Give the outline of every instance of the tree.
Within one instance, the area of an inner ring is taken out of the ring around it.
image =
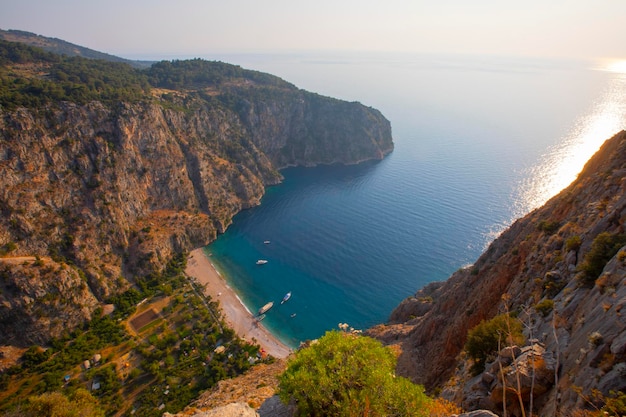
[[[372,338],[346,332],[330,331],[310,346],[299,350],[289,362],[287,370],[281,375],[279,385],[279,394],[282,401],[287,403],[294,399],[297,406],[297,414],[301,416],[361,416],[428,415],[428,406],[431,400],[424,394],[423,387],[413,384],[408,380],[394,375],[396,359],[391,350]]]
[[[69,398],[58,392],[45,393],[38,396],[31,397],[28,404],[20,415],[28,417],[32,416],[43,417],[104,417],[104,411],[99,408],[98,401],[87,391],[83,389],[77,389]]]
[[[35,366],[46,361],[50,356],[50,351],[44,349],[37,345],[33,345],[24,352],[21,358],[25,367],[30,368]]]

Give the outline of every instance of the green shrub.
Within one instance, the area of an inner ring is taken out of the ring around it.
[[[626,393],[619,391],[614,391],[610,390],[610,394],[606,399],[605,405],[602,409],[606,416],[609,414],[622,416],[626,415]]]
[[[543,317],[547,317],[553,309],[554,305],[554,301],[550,299],[545,299],[543,300],[534,306],[535,310],[540,313]]]
[[[566,240],[565,248],[566,246],[566,251],[570,251],[573,250],[577,251],[580,247],[582,243],[582,241],[581,237],[577,235],[574,235],[570,237]]]
[[[538,230],[542,231],[548,234],[552,234],[556,232],[560,227],[560,223],[556,221],[553,221],[543,220],[537,226]]]
[[[499,347],[502,348],[508,345],[524,344],[524,337],[522,333],[522,324],[518,319],[513,317],[508,314],[501,314],[487,321],[483,320],[476,326],[469,331],[465,347],[466,353],[475,361],[474,370],[477,374],[484,369],[485,362],[497,352]]]
[[[15,242],[11,241],[0,247],[0,256],[3,256],[16,250],[17,249],[17,245]]]
[[[564,288],[566,284],[565,280],[561,279],[560,275],[552,273],[547,273],[544,278],[542,282],[542,288],[544,291],[544,295],[551,297],[555,296]]]
[[[34,263],[32,264],[35,266],[40,267],[44,265],[44,263],[42,259],[41,259],[37,254],[35,258],[36,258]]]
[[[408,380],[394,375],[396,360],[390,349],[382,346],[380,342],[368,337],[343,332],[333,331],[327,333],[315,343],[298,351],[293,359],[289,361],[287,370],[281,375],[279,385],[279,394],[282,401],[287,403],[295,399],[298,416],[355,416],[359,415],[378,416],[400,415],[405,416],[428,416],[428,406],[431,400],[424,394],[422,387],[414,384]]]
[[[584,285],[592,285],[599,276],[609,260],[617,253],[620,248],[626,244],[626,234],[613,234],[606,232],[598,234],[594,240],[589,251],[585,256],[584,260],[578,269],[582,272],[579,277],[579,281]]]

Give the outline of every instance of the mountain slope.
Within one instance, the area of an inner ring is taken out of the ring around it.
[[[148,68],[152,63],[146,62],[129,60],[73,44],[57,38],[51,38],[25,31],[17,30],[0,30],[0,38],[6,41],[22,43],[34,47],[40,48],[46,51],[61,55],[72,56],[116,62],[125,63],[136,68]]]
[[[393,149],[390,124],[378,111],[356,103],[349,103],[303,91],[276,77],[226,64],[198,60],[161,63],[146,71],[134,70],[123,64],[55,56],[32,48],[0,40],[0,207],[0,250],[7,256],[40,256],[50,268],[41,278],[49,284],[48,291],[65,298],[69,283],[53,280],[55,269],[70,268],[87,284],[91,295],[84,305],[65,306],[64,321],[54,303],[41,303],[44,294],[19,278],[18,264],[0,261],[0,344],[42,343],[80,324],[98,302],[124,290],[149,273],[161,269],[174,254],[205,245],[227,228],[236,212],[259,204],[266,186],[281,182],[280,168],[291,165],[348,164],[383,157]]]
[[[458,371],[471,365],[461,354],[469,330],[480,323],[506,311],[516,312],[524,323],[528,344],[545,348],[544,363],[553,362],[540,391],[537,382],[533,405],[538,415],[550,415],[558,409],[568,410],[585,404],[573,387],[582,387],[583,394],[590,398],[592,389],[599,389],[607,397],[611,390],[625,390],[626,324],[621,309],[626,302],[626,239],[624,227],[626,216],[626,132],[622,131],[606,142],[573,183],[543,206],[517,221],[494,242],[473,266],[456,272],[446,282],[430,284],[400,304],[391,315],[389,324],[376,327],[369,332],[389,344],[398,345],[402,351],[399,363],[399,371],[432,390],[442,387],[454,376],[447,394],[468,409],[487,408],[502,413],[502,382],[497,375],[502,356],[477,377]],[[530,402],[530,393],[525,391],[526,407]],[[507,408],[518,402],[509,400]]]

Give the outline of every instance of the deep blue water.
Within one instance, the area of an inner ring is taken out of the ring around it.
[[[472,263],[499,231],[536,205],[522,185],[540,181],[541,166],[559,145],[581,134],[574,128],[598,112],[598,106],[608,99],[607,91],[615,88],[616,75],[594,70],[580,62],[420,56],[316,57],[293,55],[237,55],[212,58],[279,75],[302,88],[343,99],[360,101],[381,110],[391,122],[396,150],[383,160],[352,166],[328,166],[313,168],[291,168],[283,171],[284,183],[270,188],[259,206],[236,215],[232,226],[205,250],[252,312],[270,300],[276,302],[263,324],[292,347],[301,341],[317,337],[343,321],[360,330],[385,321],[395,306],[430,281],[446,279],[454,270]],[[290,290],[294,296],[282,306],[280,300]],[[255,265],[256,259],[268,259],[267,265]],[[623,101],[618,123],[623,128]]]

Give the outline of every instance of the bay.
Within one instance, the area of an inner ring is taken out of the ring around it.
[[[471,264],[497,235],[515,219],[536,208],[570,182],[604,140],[625,126],[625,75],[598,70],[597,63],[497,57],[378,54],[244,54],[207,57],[278,75],[304,89],[342,99],[361,102],[378,109],[391,121],[396,149],[384,160],[356,165],[285,169],[283,184],[269,188],[260,206],[239,213],[228,230],[204,250],[252,312],[271,300],[277,305],[262,323],[292,348],[344,323],[361,330],[386,321],[393,308],[428,282],[446,279],[454,270]],[[281,306],[280,299],[290,290],[292,298]],[[268,259],[266,265],[256,265],[257,259]]]

